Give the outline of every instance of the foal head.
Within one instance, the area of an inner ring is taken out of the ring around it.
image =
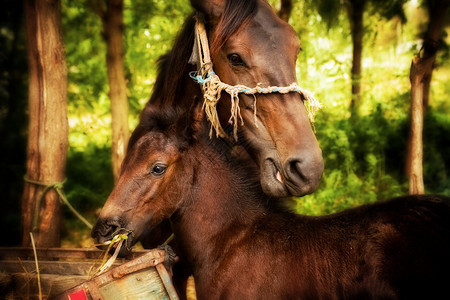
[[[177,114],[153,111],[144,122],[140,123],[131,137],[126,157],[123,163],[120,178],[103,207],[100,215],[92,232],[92,236],[97,244],[111,240],[114,235],[126,232],[133,232],[126,241],[126,247],[121,250],[121,255],[126,255],[133,245],[142,235],[147,233],[164,219],[169,217],[176,211],[185,195],[191,188],[195,179],[195,156],[198,154],[188,150],[193,138],[191,133],[196,122],[187,125],[184,114],[178,121],[174,122]]]

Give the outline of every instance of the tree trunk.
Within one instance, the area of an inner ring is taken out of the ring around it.
[[[278,12],[278,16],[283,20],[287,22],[289,22],[289,20],[293,7],[293,5],[292,0],[281,0],[281,4],[280,9]]]
[[[409,172],[409,194],[424,194],[423,170],[422,166],[423,156],[423,144],[422,140],[423,124],[423,78],[425,74],[426,62],[422,61],[420,57],[415,57],[412,62],[410,71],[411,91],[411,120],[409,144],[410,153]]]
[[[61,4],[59,0],[26,0],[25,7],[29,70],[29,125],[27,155],[27,179],[46,184],[64,181],[65,168],[68,145],[67,90],[67,78],[64,48],[61,31]],[[55,247],[60,245],[61,211],[58,195],[54,189],[50,189],[42,198],[39,205],[38,203],[44,187],[38,184],[26,182],[22,202],[22,223],[23,227],[22,242],[24,246],[30,246],[30,239],[29,232],[33,231],[37,246],[44,247]],[[33,221],[37,215],[36,222]]]
[[[440,37],[442,33],[447,9],[450,5],[450,1],[435,1],[429,0],[427,3],[429,11],[429,19],[428,27],[421,52],[413,59],[410,72],[411,90],[411,124],[407,147],[406,164],[406,172],[409,179],[409,194],[422,194],[425,192],[423,178],[423,171],[422,167],[423,161],[423,143],[422,138],[424,109],[429,105],[429,93],[432,74]]]
[[[118,179],[122,162],[125,156],[130,133],[128,125],[128,115],[129,107],[127,99],[127,86],[125,77],[124,64],[123,35],[124,28],[123,19],[123,0],[106,0],[106,10],[100,2],[91,1],[91,4],[102,19],[104,36],[107,44],[107,55],[106,55],[109,84],[110,90],[109,95],[111,103],[112,127],[112,155],[113,173],[115,181]]]
[[[433,59],[432,67],[429,74],[425,74],[423,80],[423,114],[425,114],[429,105],[430,85],[431,87],[432,72],[434,68],[434,61]]]
[[[352,60],[352,68],[351,72],[352,84],[352,96],[350,106],[353,115],[357,111],[361,101],[361,77],[362,61],[363,39],[363,28],[364,30],[363,17],[366,0],[351,0],[347,2],[347,10],[351,26],[353,47]]]

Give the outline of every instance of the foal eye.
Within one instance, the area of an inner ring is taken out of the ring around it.
[[[233,54],[229,54],[227,57],[230,63],[234,66],[243,66],[247,65],[245,63],[239,55],[235,53],[231,53]]]
[[[155,175],[159,176],[164,174],[167,168],[168,167],[162,164],[157,164],[155,165],[154,165],[151,171],[152,174]]]

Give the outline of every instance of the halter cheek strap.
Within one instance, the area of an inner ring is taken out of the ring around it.
[[[240,112],[239,101],[239,94],[253,95],[256,101],[256,94],[260,94],[279,93],[284,94],[292,92],[296,92],[302,95],[311,122],[314,122],[314,115],[321,106],[320,102],[315,99],[312,93],[299,87],[295,82],[288,86],[284,87],[273,86],[265,87],[257,86],[252,88],[242,85],[230,85],[222,82],[218,76],[213,70],[213,65],[211,60],[208,41],[206,31],[203,23],[197,20],[195,27],[195,38],[193,50],[189,63],[197,65],[197,71],[191,72],[190,75],[195,81],[201,85],[204,97],[203,109],[204,109],[208,119],[211,123],[210,137],[215,129],[216,136],[227,137],[227,136],[220,123],[217,112],[217,104],[220,99],[223,90],[231,96],[231,116],[228,122],[234,125],[233,132],[234,139],[237,140],[237,130],[238,118],[241,122],[243,126],[243,120]],[[256,103],[254,112],[256,117]]]

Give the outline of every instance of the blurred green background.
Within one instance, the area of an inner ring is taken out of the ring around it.
[[[422,36],[428,22],[428,14],[421,1],[404,1],[401,13],[397,12],[399,6],[388,6],[396,1],[369,1],[364,14],[364,35],[361,84],[363,97],[355,118],[350,111],[351,87],[352,45],[350,25],[345,10],[338,9],[339,1],[294,0],[290,22],[300,37],[303,50],[298,57],[297,74],[300,86],[313,92],[323,105],[316,117],[315,128],[325,161],[325,170],[320,188],[314,194],[296,199],[296,209],[301,213],[319,215],[407,193],[408,181],[405,175],[405,157],[409,126],[410,91],[409,72],[412,59],[422,45]],[[65,191],[70,202],[93,223],[100,209],[113,187],[111,160],[111,123],[105,55],[106,48],[102,35],[102,22],[85,1],[63,0],[62,5],[63,31],[66,50],[69,86],[68,100],[70,133]],[[27,68],[22,5],[20,1],[6,0],[0,16],[0,115],[1,199],[4,209],[0,224],[7,233],[0,245],[14,245],[20,243],[20,206],[25,168],[27,117]],[[129,122],[131,130],[136,126],[139,112],[150,96],[156,76],[157,58],[169,50],[185,18],[192,10],[188,0],[125,0],[125,50],[130,110]],[[431,85],[430,105],[425,114],[424,143],[424,175],[426,192],[450,195],[450,87],[449,16],[438,55]],[[89,230],[64,207],[63,246],[90,246]],[[279,1],[271,0],[272,7],[279,8]],[[380,9],[380,3],[387,4]]]

